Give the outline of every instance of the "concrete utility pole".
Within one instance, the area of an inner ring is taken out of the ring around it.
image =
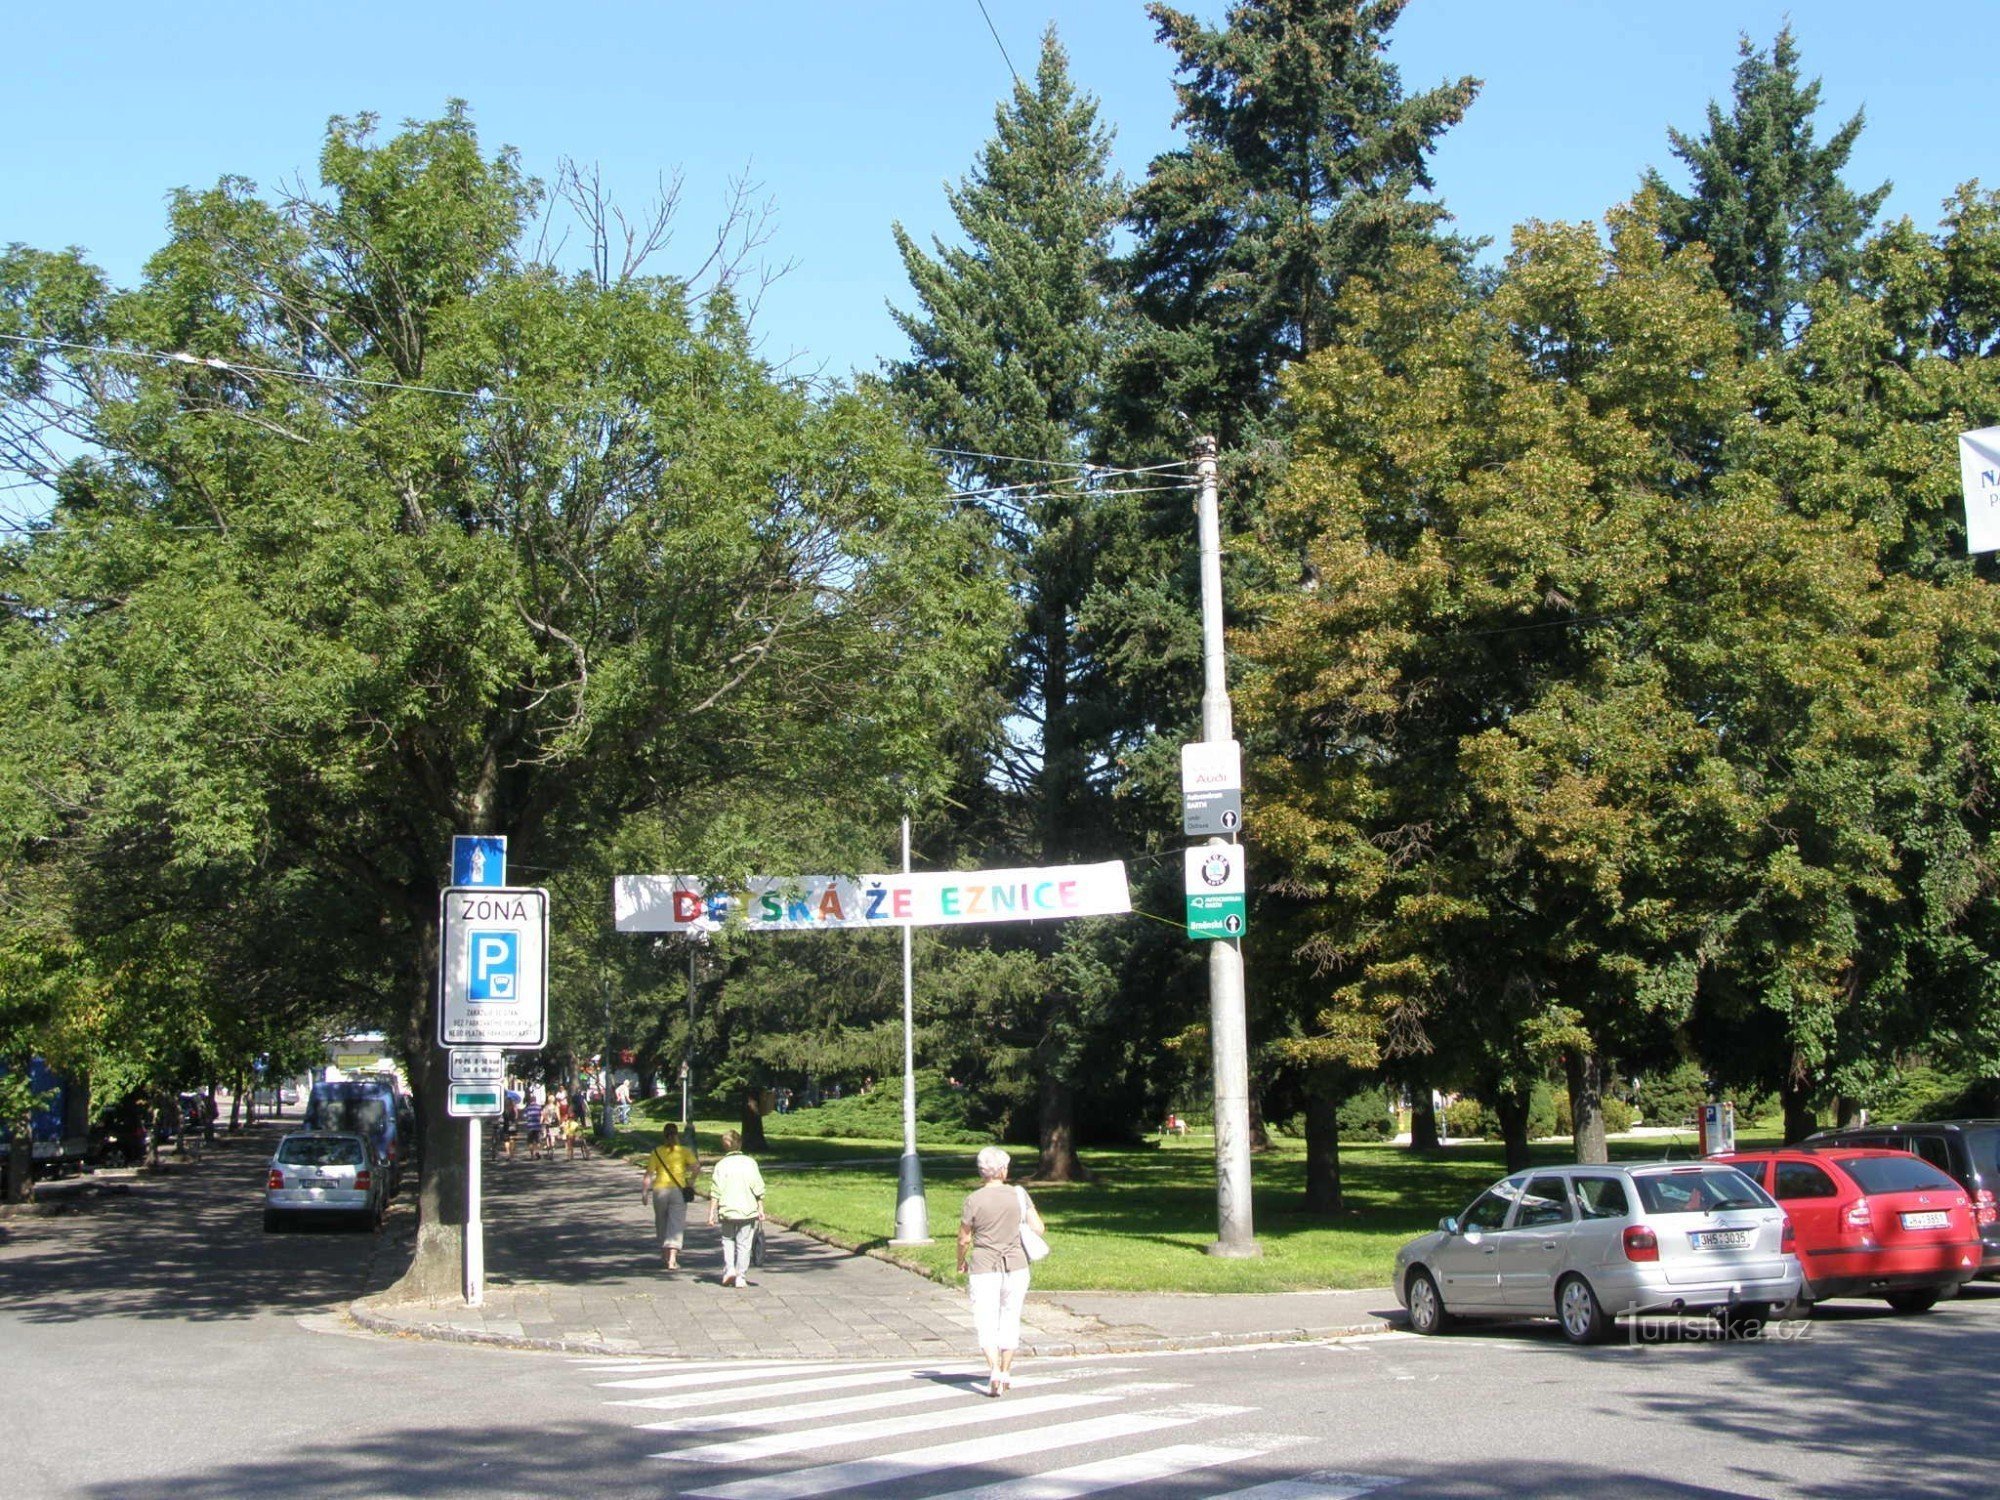
[[[1214,1130],[1217,1179],[1218,1240],[1207,1248],[1210,1255],[1249,1259],[1262,1253],[1253,1235],[1244,969],[1240,938],[1209,941]],[[1226,685],[1216,438],[1206,435],[1195,439],[1192,452],[1200,483],[1197,501],[1203,636],[1202,740],[1212,744],[1226,744],[1234,740],[1232,713]],[[1230,840],[1217,836],[1206,841],[1213,846],[1229,846]]]

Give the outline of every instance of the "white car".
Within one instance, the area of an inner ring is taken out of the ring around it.
[[[268,1164],[263,1222],[266,1231],[276,1230],[287,1216],[336,1214],[356,1220],[370,1228],[379,1227],[387,1207],[387,1180],[367,1138],[357,1132],[301,1131],[283,1136]]]
[[[1788,1218],[1762,1188],[1736,1169],[1710,1161],[1537,1168],[1513,1174],[1483,1193],[1461,1213],[1397,1252],[1394,1289],[1417,1334],[1436,1334],[1458,1317],[1532,1318],[1554,1316],[1571,1343],[1596,1343],[1609,1337],[1620,1314],[1713,1312],[1730,1335],[1754,1336],[1776,1307],[1797,1298],[1803,1279]]]

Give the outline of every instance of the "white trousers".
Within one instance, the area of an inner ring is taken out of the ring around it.
[[[1021,1313],[1030,1281],[1030,1270],[1023,1268],[1018,1270],[968,1274],[968,1284],[979,1344],[982,1349],[1013,1350],[1019,1345]]]

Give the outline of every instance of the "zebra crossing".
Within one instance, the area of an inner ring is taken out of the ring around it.
[[[1356,1500],[1399,1483],[1392,1477],[1318,1469],[1278,1479],[1229,1476],[1232,1466],[1268,1476],[1286,1448],[1308,1441],[1303,1435],[1255,1430],[1255,1407],[1188,1398],[1191,1383],[1153,1378],[1136,1364],[1083,1365],[1023,1372],[1000,1401],[982,1399],[986,1370],[977,1362],[908,1361],[841,1368],[815,1362],[602,1359],[575,1361],[611,1409],[634,1418],[634,1430],[660,1442],[652,1454],[687,1500],[798,1500],[821,1495],[923,1492],[929,1500],[1065,1500],[1138,1486],[1176,1485],[1172,1492],[1233,1500]],[[1105,1457],[1081,1452],[1093,1447],[1118,1449]]]

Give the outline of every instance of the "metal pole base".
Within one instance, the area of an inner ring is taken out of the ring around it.
[[[900,1160],[898,1199],[895,1222],[895,1234],[890,1243],[894,1245],[916,1245],[933,1243],[928,1226],[927,1202],[924,1194],[921,1161],[914,1151],[904,1153]]]
[[[1261,1244],[1254,1239],[1245,1243],[1232,1243],[1221,1241],[1214,1242],[1205,1247],[1205,1253],[1213,1257],[1229,1259],[1250,1259],[1261,1258],[1263,1251]]]

